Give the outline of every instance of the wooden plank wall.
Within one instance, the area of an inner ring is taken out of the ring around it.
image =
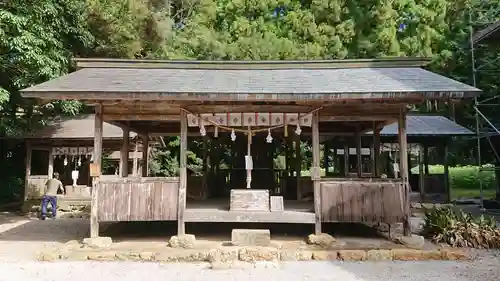
[[[177,206],[179,183],[179,178],[118,178],[116,179],[109,179],[98,182],[98,221],[160,221],[177,220]]]
[[[31,175],[27,177],[26,193],[25,197],[28,199],[37,199],[41,198],[44,194],[44,191],[45,185],[48,179],[48,175]]]
[[[380,222],[389,223],[402,222],[405,216],[404,199],[405,199],[403,186],[401,182],[395,181],[363,181],[357,180],[349,181],[321,181],[321,203],[322,221],[327,222]]]

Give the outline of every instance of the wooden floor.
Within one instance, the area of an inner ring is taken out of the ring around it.
[[[185,222],[250,222],[273,223],[302,223],[306,224],[315,222],[315,218],[313,202],[295,201],[284,201],[284,212],[231,211],[229,209],[229,199],[223,200],[212,200],[196,202],[187,202],[187,208],[185,212]]]

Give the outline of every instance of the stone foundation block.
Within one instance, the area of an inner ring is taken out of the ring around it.
[[[440,250],[441,258],[444,260],[467,260],[470,258],[469,257],[465,251],[458,249],[442,249]]]
[[[241,189],[232,189],[230,195],[230,210],[233,211],[270,211],[270,196],[268,190],[263,190]]]
[[[374,261],[389,261],[393,259],[393,253],[389,250],[368,250],[366,254],[367,256],[367,260]]]
[[[229,262],[238,260],[238,249],[236,248],[226,248],[224,249],[215,249],[211,250],[208,252],[208,256],[207,258],[209,262]]]
[[[336,239],[332,236],[326,233],[322,233],[318,235],[314,234],[310,234],[307,238],[306,243],[312,245],[318,245],[325,248],[329,247],[335,243],[336,241]]]
[[[328,261],[338,260],[338,252],[336,251],[314,251],[312,256],[313,260],[317,260]]]
[[[88,247],[98,249],[109,248],[112,244],[112,239],[109,237],[96,237],[92,238],[87,238],[83,239],[83,245]]]
[[[243,248],[239,250],[239,260],[242,261],[248,262],[265,261],[276,261],[280,260],[280,255],[279,250],[275,248],[265,247],[254,247],[252,248]]]
[[[271,243],[270,232],[268,229],[233,229],[232,231],[231,240],[232,244],[236,246],[267,246]]]
[[[176,236],[172,236],[169,241],[169,246],[172,248],[181,248],[190,249],[194,248],[196,240],[195,235],[189,234],[183,234],[185,235]]]
[[[363,250],[341,250],[338,252],[338,256],[340,260],[345,261],[363,261],[367,259],[367,252]]]
[[[413,249],[421,249],[424,245],[425,241],[423,236],[416,235],[412,235],[410,236],[401,236],[396,238],[396,241],[401,244]]]
[[[425,255],[424,257],[423,251],[412,249],[393,249],[392,251],[394,260],[405,261],[414,261],[425,260]]]

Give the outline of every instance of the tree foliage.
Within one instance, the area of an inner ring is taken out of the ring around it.
[[[77,114],[86,110],[78,101],[54,102],[44,106],[38,106],[18,95],[20,89],[63,75],[72,69],[71,57],[94,57],[223,60],[282,60],[368,58],[396,56],[424,56],[434,59],[429,69],[470,84],[471,64],[468,40],[471,25],[478,27],[477,22],[490,22],[499,18],[500,8],[498,1],[470,0],[425,0],[206,0],[9,0],[0,3],[0,103],[0,136],[17,134],[43,123],[47,118],[56,114]],[[158,155],[158,174],[175,174],[175,139],[171,139]],[[498,79],[492,71],[479,74],[478,87],[486,90],[486,97],[498,94]],[[456,107],[455,117],[463,123],[473,125],[473,111],[469,104]],[[498,46],[484,46],[478,51],[479,61],[490,62],[499,56]],[[414,109],[424,111],[448,111],[449,106],[443,103],[428,103]],[[197,167],[202,164],[195,154],[189,163]],[[500,70],[500,61],[489,63],[489,69]],[[500,115],[494,107],[486,113],[493,118]],[[6,159],[7,151],[0,148],[2,159]],[[196,143],[193,151],[199,150],[200,143]]]

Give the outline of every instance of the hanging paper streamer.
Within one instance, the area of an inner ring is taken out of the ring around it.
[[[217,138],[218,136],[218,129],[217,125],[214,129],[214,137]]]
[[[269,128],[268,130],[268,134],[266,138],[267,143],[272,143],[273,139],[271,134],[271,130]]]
[[[78,166],[80,167],[82,163],[82,157],[81,155],[78,159]]]
[[[68,162],[67,157],[62,156],[64,157],[64,161],[63,162],[64,166],[67,166],[68,164]]]
[[[300,135],[302,131],[299,124],[298,123],[295,131],[296,135]]]
[[[234,129],[233,129],[230,136],[232,141],[234,142],[236,139],[236,135]]]

